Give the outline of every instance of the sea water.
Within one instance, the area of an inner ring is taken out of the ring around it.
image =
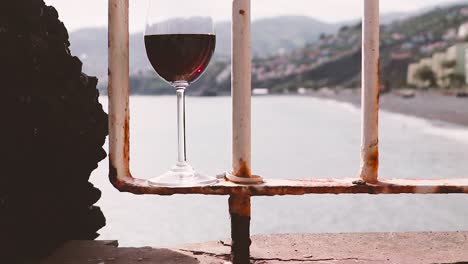
[[[343,178],[356,177],[359,171],[360,143],[360,110],[349,104],[307,97],[289,96],[253,97],[252,108],[252,171],[267,178]],[[275,197],[252,197],[252,211],[251,234],[290,233],[420,231],[445,231],[468,230],[468,195],[364,195],[314,195]],[[108,163],[106,159],[93,174],[91,180],[104,193],[98,204],[106,215],[107,225],[100,231],[101,239],[118,239],[121,246],[167,246],[230,238],[230,224],[226,196],[178,195],[167,197],[148,195],[140,196],[117,192],[108,181]],[[468,128],[433,122],[417,118],[382,111],[380,117],[380,178],[459,178],[468,177]],[[161,174],[175,163],[177,157],[175,96],[154,97],[136,96],[130,98],[131,126],[131,169],[134,177],[150,178]],[[214,176],[231,168],[231,97],[188,97],[187,102],[187,152],[189,162],[198,170]],[[104,97],[100,99],[106,110],[108,100]]]

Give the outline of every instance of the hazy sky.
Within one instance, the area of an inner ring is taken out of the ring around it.
[[[327,22],[335,22],[359,18],[362,12],[362,6],[363,0],[252,0],[252,13],[253,19],[281,15],[306,15]],[[107,0],[44,0],[49,5],[53,5],[58,9],[61,19],[70,31],[84,27],[107,26]],[[204,10],[208,10],[215,20],[228,20],[231,13],[230,9],[232,0],[149,0],[151,1],[164,3],[164,10],[174,10],[178,7],[184,6],[185,7],[196,6]],[[385,12],[414,11],[426,7],[441,4],[453,2],[452,0],[381,0],[381,12]],[[148,0],[130,0],[130,29],[132,32],[144,29],[146,19]]]

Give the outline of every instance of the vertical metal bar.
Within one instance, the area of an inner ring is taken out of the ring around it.
[[[243,177],[247,178],[251,176],[251,82],[251,51],[250,6],[250,0],[233,0],[232,17],[232,83],[233,123],[233,159],[232,163],[233,167],[233,174],[239,177]]]
[[[125,180],[125,178],[130,177],[129,166],[129,112],[128,108],[129,102],[129,40],[128,17],[128,0],[109,0],[108,12],[108,61],[109,65],[108,72],[109,124],[109,177],[113,183]]]
[[[232,181],[239,183],[252,183],[251,164],[251,35],[250,0],[233,0],[232,7],[232,91],[233,117],[232,165],[233,169],[232,174],[228,174],[227,178]],[[232,263],[237,264],[243,264],[250,263],[250,209],[250,195],[231,195],[229,199],[229,211],[231,219],[231,236],[232,240],[231,253]]]
[[[250,263],[250,246],[251,242],[250,237],[251,201],[249,195],[231,195],[229,198],[229,209],[231,220],[231,262],[234,264],[245,264]]]
[[[379,100],[379,44],[380,40],[379,31],[379,0],[364,0],[364,14],[362,24],[362,108],[362,123],[361,146],[361,167],[360,176],[365,182],[374,183],[378,181],[379,152],[378,149],[378,122]]]
[[[232,155],[232,173],[227,175],[228,180],[238,183],[257,183],[262,182],[261,177],[252,175],[251,170],[251,27],[250,0],[233,0],[232,13],[232,98],[233,110],[232,114],[233,126]]]

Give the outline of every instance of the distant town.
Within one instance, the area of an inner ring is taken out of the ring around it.
[[[464,88],[468,83],[467,63],[468,53],[468,7],[459,6],[442,9],[436,9],[424,14],[382,26],[381,41],[381,77],[383,89],[396,88],[437,88],[450,89]],[[337,34],[326,35],[322,34],[317,42],[290,53],[281,52],[276,56],[271,58],[254,60],[253,78],[256,86],[268,87],[271,93],[302,88],[308,89],[331,88],[354,88],[360,86],[361,24],[352,27],[346,26],[341,27]]]

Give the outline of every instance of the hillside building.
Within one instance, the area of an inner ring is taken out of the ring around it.
[[[468,22],[467,22],[463,24],[459,27],[458,32],[458,38],[463,40],[467,38],[468,36]]]
[[[435,77],[437,86],[442,87],[449,87],[452,85],[452,81],[457,78],[463,78],[463,83],[468,84],[468,42],[458,43],[448,48],[446,52],[436,52],[429,58],[422,58],[419,62],[413,63],[408,66],[407,79],[407,84],[419,87],[424,87],[428,85],[427,81],[424,81],[417,78],[416,74],[421,68],[428,67],[431,69]]]

